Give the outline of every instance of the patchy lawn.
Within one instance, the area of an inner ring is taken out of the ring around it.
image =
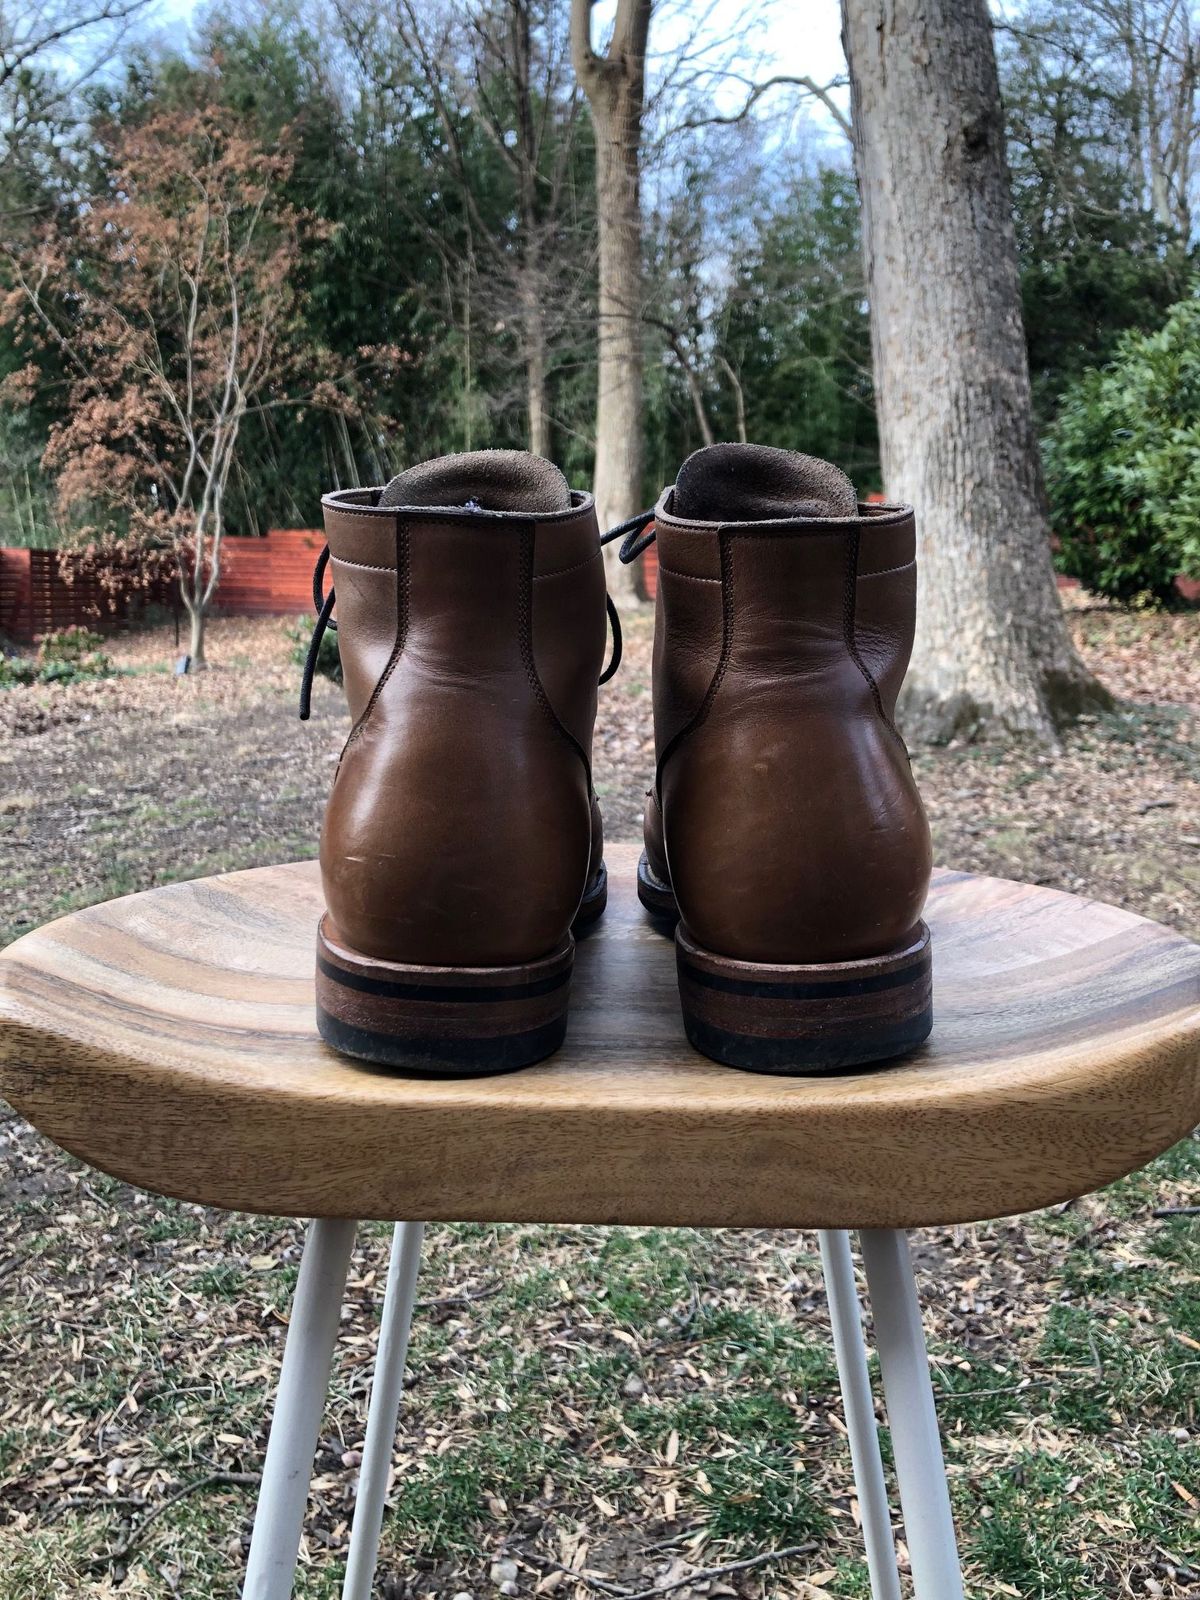
[[[454,1226],[431,1228],[380,1573],[386,1599],[498,1595],[514,1561],[518,1593],[617,1597],[759,1552],[800,1546],[794,1557],[678,1588],[678,1596],[867,1596],[814,1237],[782,1232]],[[0,1594],[7,1600],[232,1595],[240,1575],[300,1237],[298,1226],[157,1200],[79,1166],[11,1116],[0,1128]],[[970,1595],[1075,1600],[1200,1594],[1200,1218],[1176,1213],[1200,1201],[1200,1144],[1192,1139],[1104,1195],[1024,1218],[915,1236]],[[174,681],[170,632],[129,637],[111,648],[129,675],[95,684],[0,693],[0,806],[5,938],[82,903],[174,878],[313,853],[324,792],[345,726],[338,690],[321,683],[309,725],[294,719],[296,672],[279,622],[216,624],[210,672]],[[1062,886],[1129,906],[1200,937],[1200,619],[1079,609],[1071,622],[1088,658],[1126,702],[1121,712],[1083,725],[1052,756],[965,747],[917,755],[941,862]],[[337,1595],[363,1428],[388,1230],[362,1229],[324,1431],[298,1594],[316,1600]],[[632,620],[620,682],[603,691],[596,777],[612,835],[635,835],[651,764],[648,621]]]

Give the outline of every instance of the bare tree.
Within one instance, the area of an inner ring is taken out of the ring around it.
[[[987,0],[843,0],[843,37],[850,69],[856,162],[863,207],[864,240],[884,481],[891,495],[917,505],[921,586],[917,643],[902,705],[906,727],[926,740],[993,732],[1051,738],[1060,723],[1107,698],[1080,662],[1067,633],[1056,590],[1020,307],[1017,260],[997,70]]]
[[[618,0],[612,36],[605,54],[597,53],[592,38],[592,0],[571,0],[571,46],[576,75],[588,99],[596,135],[597,197],[599,232],[598,343],[599,378],[596,429],[595,495],[602,528],[621,522],[636,514],[642,504],[644,467],[643,392],[641,154],[645,93],[645,67],[653,0]],[[633,582],[632,568],[620,568],[614,560],[610,585],[630,594]]]
[[[567,83],[568,37],[558,26],[559,10],[552,2],[535,21],[530,0],[496,0],[473,17],[474,47],[473,102],[487,135],[510,172],[516,195],[518,232],[513,276],[526,379],[529,449],[544,457],[551,453],[548,383],[550,335],[554,332],[554,308],[561,298],[555,291],[561,281],[564,247],[571,234],[564,215],[580,104],[577,85]]]
[[[464,350],[464,387],[472,385],[471,355],[477,324],[501,330],[517,349],[529,449],[540,455],[553,454],[550,382],[555,338],[577,316],[578,280],[589,272],[588,250],[576,248],[581,227],[572,180],[583,99],[571,75],[565,13],[557,0],[450,0],[434,7],[403,0],[384,19],[376,0],[336,0],[345,36],[367,84],[410,92],[403,72],[388,73],[379,42],[391,30],[420,75],[418,94],[434,112],[440,136],[426,154],[459,207],[469,243],[465,260],[457,241],[424,227],[458,310]],[[481,133],[511,184],[497,203],[495,171],[477,135]],[[495,370],[501,360],[493,340],[488,364]],[[464,418],[464,441],[470,447],[470,409]]]
[[[50,165],[62,160],[63,131],[59,124],[72,97],[110,58],[138,15],[145,11],[151,0],[7,0],[0,0],[0,228],[22,227],[39,209],[22,181],[38,158]]]
[[[27,0],[19,7],[10,0],[2,0],[0,7],[0,89],[22,71],[30,69],[39,57],[44,61],[52,52],[70,52],[74,61],[76,78],[93,70],[110,53],[116,38],[123,34],[131,20],[149,4],[149,0],[97,0],[92,4],[81,4],[76,0]]]
[[[731,434],[747,441],[746,398],[739,373],[723,343],[722,321],[732,293],[727,271],[765,216],[763,197],[780,189],[779,152],[784,145],[795,152],[808,141],[796,135],[796,111],[817,102],[849,143],[851,132],[848,114],[838,97],[849,81],[842,75],[822,84],[810,76],[777,73],[758,77],[750,68],[766,66],[766,50],[756,59],[744,19],[735,38],[713,33],[702,15],[664,60],[658,57],[647,97],[649,131],[642,166],[646,221],[644,323],[659,334],[682,378],[701,444],[716,441],[727,390],[733,410]]]
[[[1197,135],[1197,95],[1200,85],[1197,29],[1190,0],[1086,0],[1083,11],[1092,26],[1091,48],[1111,51],[1123,57],[1124,77],[1132,103],[1135,165],[1142,174],[1146,199],[1157,220],[1190,239],[1192,216],[1192,164]]]
[[[756,82],[734,72],[727,71],[720,74],[725,81],[739,81],[748,89],[743,104],[729,113],[707,112],[689,117],[679,125],[681,131],[717,126],[732,126],[745,121],[765,95],[782,86],[797,88],[820,103],[846,139],[853,137],[850,122],[837,98],[837,91],[846,88],[846,78],[837,77],[822,85],[808,75],[776,74]]]
[[[1200,131],[1200,37],[1194,0],[1030,0],[1024,9],[996,20],[997,31],[1006,36],[1027,73],[1034,72],[1047,83],[1046,99],[1051,105],[1065,76],[1082,88],[1107,115],[1107,125],[1096,123],[1096,145],[1129,173],[1142,202],[1159,223],[1190,241],[1195,198],[1195,153]],[[1060,188],[1069,191],[1078,175],[1068,161],[1056,175]]]
[[[281,198],[291,167],[289,155],[264,151],[226,113],[213,108],[199,113],[162,111],[113,137],[111,185],[77,214],[56,212],[22,253],[8,252],[7,263],[15,287],[0,303],[0,321],[12,325],[21,343],[56,353],[67,377],[67,415],[52,428],[43,464],[55,473],[61,510],[77,518],[76,541],[92,554],[121,551],[137,558],[145,574],[157,553],[173,566],[191,625],[190,655],[202,665],[206,614],[220,577],[227,489],[242,426],[249,415],[301,403],[337,408],[348,403],[331,380],[336,374],[323,352],[296,339],[302,295],[296,284],[305,238],[317,225]]]

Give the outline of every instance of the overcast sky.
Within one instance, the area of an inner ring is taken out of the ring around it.
[[[655,8],[651,37],[651,50],[670,48],[697,28],[712,36],[743,40],[748,53],[764,56],[777,72],[809,75],[823,83],[845,70],[840,38],[840,6],[836,0],[723,0],[662,0]],[[605,21],[615,11],[615,0],[600,0],[596,7],[597,33],[603,33]]]

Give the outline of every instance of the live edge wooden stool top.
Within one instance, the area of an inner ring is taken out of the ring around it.
[[[173,885],[81,911],[22,937],[0,957],[0,1091],[47,1136],[98,1168],[161,1194],[232,1208],[302,1216],[826,1227],[900,1227],[995,1217],[1077,1196],[1137,1168],[1200,1122],[1200,948],[1137,915],[1054,891],[951,871],[937,874],[928,910],[935,950],[935,1028],[927,1046],[900,1063],[838,1076],[780,1079],[719,1066],[693,1053],[682,1035],[672,945],[646,922],[634,895],[635,849],[609,850],[611,903],[596,932],[579,945],[567,1046],[548,1062],[499,1078],[423,1081],[349,1063],[320,1043],[313,1025],[314,932],[322,901],[316,864],[285,865]]]

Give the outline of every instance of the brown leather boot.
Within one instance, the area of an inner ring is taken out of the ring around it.
[[[353,722],[333,783],[320,844],[326,910],[317,935],[317,1021],[324,1040],[350,1056],[422,1073],[484,1074],[526,1065],[555,1051],[564,1037],[576,931],[598,917],[606,900],[601,823],[591,784],[591,746],[606,628],[606,589],[592,498],[573,492],[550,463],[518,452],[487,451],[432,461],[401,474],[384,488],[334,493],[323,500],[345,686]],[[328,622],[332,593],[319,608]]]
[[[908,506],[859,504],[850,481],[834,466],[791,452],[746,445],[716,445],[691,456],[653,513],[659,560],[654,670],[657,775],[648,803],[638,893],[657,917],[680,917],[676,933],[679,984],[687,1033],[694,1046],[719,1061],[764,1072],[797,1073],[836,1069],[895,1056],[919,1044],[932,1028],[930,935],[920,919],[931,871],[929,829],[893,713],[913,640],[916,588],[914,518]],[[622,553],[628,560],[644,542],[633,532]]]

